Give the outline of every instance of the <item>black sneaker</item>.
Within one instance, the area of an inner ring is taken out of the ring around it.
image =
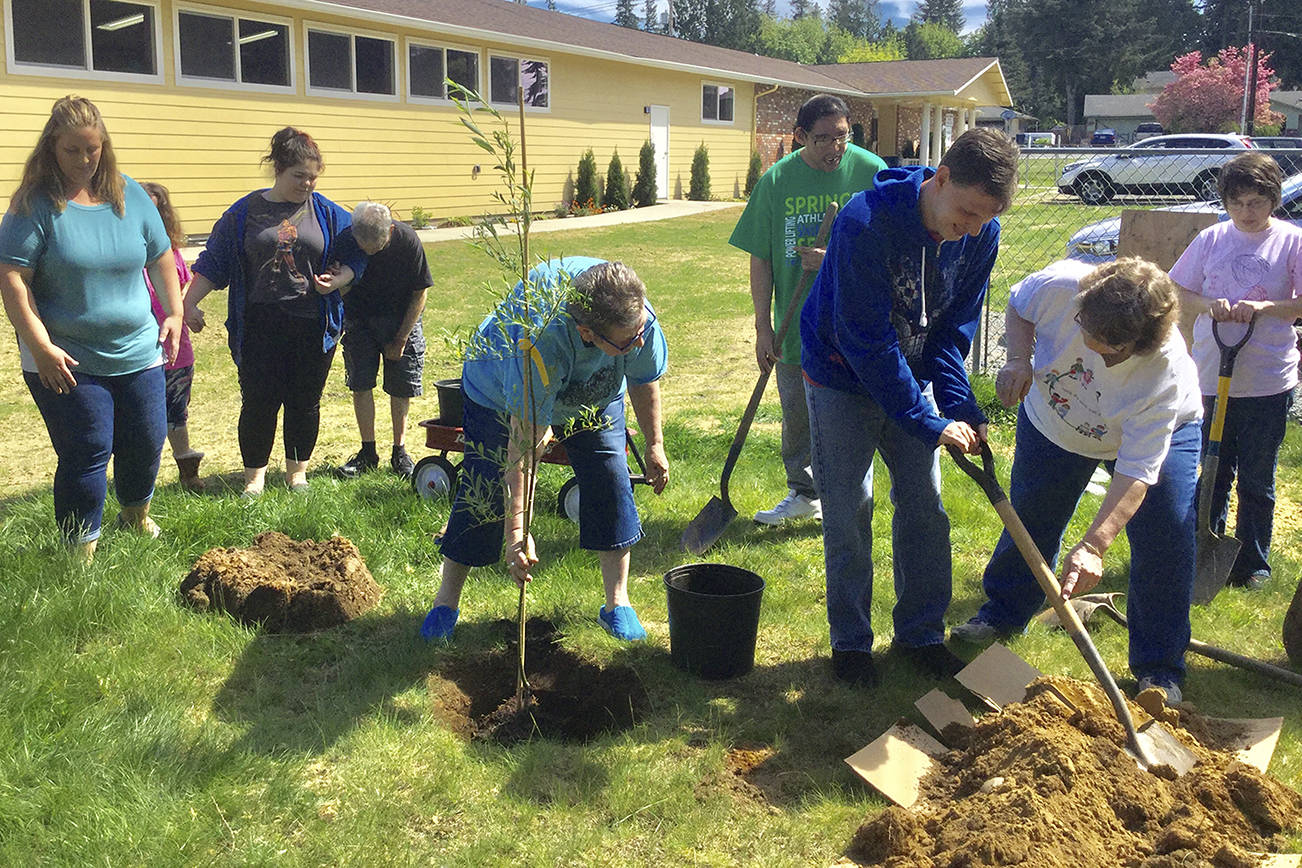
[[[363,473],[373,470],[378,466],[378,456],[373,452],[368,453],[362,450],[349,459],[346,463],[336,469],[337,475],[343,478],[350,479],[358,477]]]
[[[943,644],[933,644],[921,646],[908,646],[892,643],[892,650],[897,653],[926,675],[939,679],[952,677],[966,666],[966,662],[952,652]]]
[[[1270,573],[1265,571],[1256,571],[1249,575],[1232,577],[1227,581],[1228,586],[1238,588],[1249,591],[1257,591],[1263,589],[1270,579]]]
[[[391,457],[390,464],[391,470],[398,475],[405,479],[410,479],[414,471],[414,463],[406,451],[401,447],[396,447],[393,452]]]
[[[832,662],[833,672],[836,678],[855,686],[874,688],[880,684],[880,677],[875,668],[871,652],[854,650],[844,651],[832,649]]]

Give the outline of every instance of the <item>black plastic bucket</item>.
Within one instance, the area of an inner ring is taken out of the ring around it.
[[[665,574],[671,653],[672,662],[681,669],[707,679],[725,679],[745,674],[753,668],[764,580],[753,572],[724,564],[699,563],[675,567]]]
[[[439,413],[438,422],[444,426],[461,427],[463,419],[463,395],[461,378],[437,380],[435,384],[439,407]]]

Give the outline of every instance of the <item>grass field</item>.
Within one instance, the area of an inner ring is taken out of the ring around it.
[[[830,677],[817,525],[760,531],[743,517],[782,496],[776,394],[771,389],[733,479],[732,496],[741,514],[709,558],[754,570],[767,580],[754,673],[713,684],[688,677],[670,665],[662,574],[691,559],[677,548],[679,533],[717,489],[719,471],[754,376],[745,257],[725,244],[737,211],[707,217],[536,236],[537,254],[578,253],[626,260],[645,278],[670,342],[671,368],[662,384],[672,481],[662,498],[638,491],[647,537],[633,550],[631,596],[651,637],[634,647],[614,642],[595,623],[601,596],[595,556],[578,550],[575,528],[543,509],[538,521],[542,566],[531,589],[531,611],[556,620],[569,647],[589,659],[631,665],[651,696],[648,715],[634,730],[581,745],[534,742],[507,748],[461,741],[432,715],[425,679],[449,660],[493,645],[492,620],[514,616],[516,591],[499,568],[476,570],[467,585],[457,639],[447,646],[427,646],[415,637],[437,582],[438,555],[428,538],[447,515],[447,504],[418,501],[404,483],[384,472],[341,483],[327,472],[357,447],[341,369],[327,384],[323,430],[307,497],[290,496],[274,476],[263,499],[241,502],[232,490],[204,497],[181,492],[167,450],[154,509],[164,535],[155,542],[108,530],[92,567],[73,569],[54,534],[49,486],[54,464],[45,432],[20,379],[12,332],[0,336],[0,422],[9,433],[0,466],[0,864],[557,865],[826,865],[835,860],[859,822],[885,805],[842,761],[911,709],[928,687],[902,662],[884,658],[884,685],[872,694],[844,687]],[[245,545],[267,528],[317,540],[338,532],[354,540],[386,594],[376,609],[345,627],[304,637],[268,635],[179,607],[175,589],[197,556],[213,546]],[[1193,615],[1195,637],[1267,660],[1281,659],[1280,624],[1300,571],[1302,432],[1291,426],[1281,466],[1274,584],[1257,595],[1228,591]],[[1302,786],[1302,695],[1254,676],[1191,656],[1186,696],[1211,715],[1286,719],[1271,771],[1293,787]],[[490,306],[494,270],[486,257],[456,242],[429,248],[435,285],[425,317],[431,360],[414,419],[435,416],[432,381],[458,368],[436,335],[473,325]],[[238,471],[234,432],[239,396],[221,328],[225,298],[215,293],[205,304],[211,327],[199,336],[192,433],[209,473]],[[1000,525],[972,483],[944,461],[945,493],[953,524],[955,587],[949,622],[967,619],[981,602],[979,577]],[[880,648],[890,642],[890,504],[884,472],[878,475],[875,618]],[[1011,647],[1044,671],[1091,677],[1069,639],[1035,627]],[[727,756],[736,747],[766,751],[759,791],[738,789]],[[1125,635],[1112,625],[1094,632],[1105,660],[1127,687]],[[1125,544],[1108,553],[1105,589],[1125,590]],[[1006,416],[997,419],[995,439],[1005,476],[1012,438]],[[544,468],[539,502],[552,499],[565,474]],[[413,425],[413,455],[427,454]]]

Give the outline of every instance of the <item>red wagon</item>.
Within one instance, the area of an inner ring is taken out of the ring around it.
[[[436,381],[440,410],[440,418],[420,421],[418,425],[426,430],[426,447],[439,452],[417,462],[412,477],[412,485],[418,496],[428,499],[450,497],[455,492],[461,462],[454,463],[448,456],[464,452],[465,441],[461,424],[462,396],[460,379]],[[558,512],[576,523],[579,519],[579,486],[577,477],[571,476],[561,487],[557,496],[556,507]],[[637,466],[636,474],[630,469],[630,485],[646,484],[645,463],[635,443],[633,431],[626,431],[627,447]],[[545,463],[568,467],[570,463],[562,441],[554,440],[541,460]]]

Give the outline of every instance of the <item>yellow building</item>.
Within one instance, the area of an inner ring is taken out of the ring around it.
[[[835,93],[851,99],[869,97],[861,88],[812,67],[637,31],[500,0],[288,0],[274,3],[245,0],[2,0],[5,64],[0,80],[0,207],[6,203],[55,98],[71,92],[94,100],[105,116],[124,173],[168,185],[190,234],[203,234],[231,201],[271,180],[260,160],[274,131],[288,124],[306,130],[319,142],[327,165],[317,189],[344,206],[366,198],[389,203],[404,217],[416,206],[442,218],[491,211],[498,179],[484,152],[472,145],[444,88],[445,75],[483,94],[493,103],[513,115],[519,87],[525,91],[528,163],[536,172],[534,207],[543,211],[572,197],[575,168],[584,149],[593,148],[601,175],[615,149],[632,175],[644,140],[656,144],[660,197],[685,197],[693,152],[703,142],[709,149],[712,189],[716,197],[739,196],[756,139],[757,96],[785,91]],[[953,106],[969,105],[956,91]]]

